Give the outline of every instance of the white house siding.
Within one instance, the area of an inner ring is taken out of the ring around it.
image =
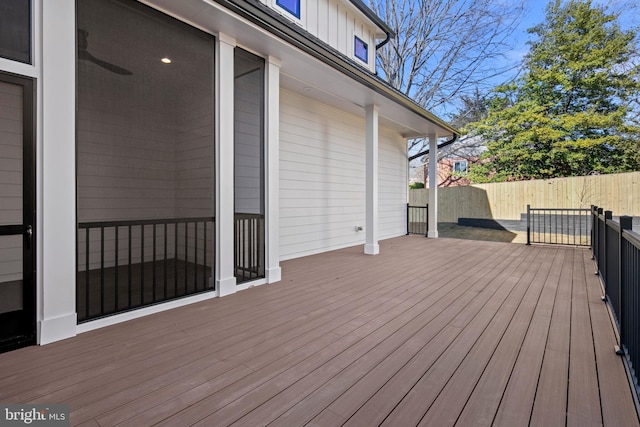
[[[375,37],[376,27],[367,19],[347,0],[342,1],[332,0],[301,0],[301,19],[297,20],[291,15],[276,4],[276,0],[261,0],[266,4],[282,15],[296,22],[311,34],[329,45],[348,57],[353,58],[355,62],[375,72],[375,63],[374,58],[376,41]],[[357,36],[368,44],[369,62],[365,64],[354,57],[354,36]]]
[[[355,230],[355,226],[365,226],[365,123],[364,119],[283,89],[281,93],[280,154],[280,251],[282,260],[364,243],[365,233]],[[379,218],[380,236],[385,238],[405,234],[406,178],[406,150],[401,136],[382,128],[380,135]]]
[[[379,133],[379,208],[378,223],[380,239],[395,237],[406,233],[407,176],[407,155],[406,140],[399,135],[386,129],[382,128]]]

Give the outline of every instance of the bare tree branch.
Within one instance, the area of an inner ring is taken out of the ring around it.
[[[388,82],[427,109],[433,109],[453,106],[460,95],[469,94],[477,88],[487,84],[490,79],[509,69],[510,65],[500,66],[500,60],[510,48],[509,37],[515,29],[522,14],[524,2],[519,0],[370,0],[370,7],[387,22],[397,35],[378,52],[378,69]]]

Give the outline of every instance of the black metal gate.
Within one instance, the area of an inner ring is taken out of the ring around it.
[[[407,203],[407,235],[412,234],[421,234],[427,237],[428,233],[428,204],[424,206],[411,206]]]
[[[535,243],[568,245],[583,246],[590,246],[591,242],[591,211],[587,208],[532,208],[527,204],[527,244]]]

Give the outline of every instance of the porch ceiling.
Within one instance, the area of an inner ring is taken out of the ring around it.
[[[66,403],[71,407],[71,425],[231,425],[315,426],[504,425],[599,425],[630,426],[639,425],[622,362],[613,349],[615,338],[587,249],[564,247],[548,247],[410,236],[381,241],[381,255],[365,256],[360,246],[283,262],[282,281],[86,333],[48,346],[27,348],[0,355],[0,402]]]
[[[431,121],[372,88],[356,81],[341,72],[282,40],[265,30],[232,13],[213,1],[189,0],[178,2],[171,0],[151,0],[146,3],[206,31],[216,34],[221,32],[236,38],[238,45],[260,55],[271,55],[282,60],[281,75],[281,84],[284,88],[301,93],[308,97],[339,108],[356,115],[364,117],[364,106],[376,103],[379,107],[380,124],[398,131],[406,138],[420,137],[435,134],[439,136],[453,136],[451,128],[445,127],[436,120]]]

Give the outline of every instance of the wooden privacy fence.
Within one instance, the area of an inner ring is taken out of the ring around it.
[[[632,231],[632,216],[621,216],[618,221],[613,220],[612,212],[592,206],[591,213],[593,223],[591,248],[597,267],[597,273],[603,282],[605,293],[605,300],[609,303],[619,334],[619,344],[616,348],[617,353],[624,356],[636,390],[640,391],[638,384],[638,370],[640,366],[640,235]]]
[[[475,184],[470,186],[438,188],[438,222],[457,222],[459,218],[474,218],[519,220],[526,211],[526,205],[554,208],[588,208],[592,205],[606,206],[614,212],[623,212],[633,216],[640,216],[640,172],[629,173],[576,177],[484,184]],[[409,190],[409,203],[413,206],[424,206],[428,201],[428,189]]]

